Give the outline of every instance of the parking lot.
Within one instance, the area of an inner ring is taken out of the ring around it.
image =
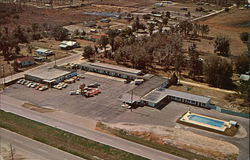
[[[14,84],[10,86],[5,90],[5,94],[12,97],[40,106],[52,107],[56,109],[61,110],[83,116],[91,118],[98,120],[103,120],[108,121],[124,113],[127,109],[121,107],[122,101],[119,100],[121,95],[125,93],[131,89],[136,86],[133,84],[125,84],[121,80],[106,78],[102,75],[85,74],[84,71],[79,71],[79,74],[84,75],[86,79],[80,79],[80,81],[76,81],[75,83],[69,84],[67,88],[60,90],[53,88],[43,91],[36,90],[20,84]],[[102,85],[98,88],[101,90],[101,93],[92,97],[87,97],[79,95],[70,95],[69,92],[71,91],[78,90],[80,85],[84,83],[87,85],[96,82]]]

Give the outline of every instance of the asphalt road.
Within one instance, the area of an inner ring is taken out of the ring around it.
[[[84,160],[81,158],[76,156],[60,150],[44,144],[28,138],[10,131],[0,128],[0,142],[1,144],[1,140],[7,141],[13,145],[16,149],[25,153],[27,154],[25,155],[32,155],[32,157],[27,157],[28,159],[43,160]]]
[[[71,123],[71,117],[64,117],[60,119],[54,116],[50,116],[49,114],[43,114],[33,111],[27,109],[20,106],[25,102],[3,95],[1,95],[1,105],[0,109],[5,110],[3,111],[11,112],[16,114],[27,118],[33,120],[43,123],[47,125],[52,126],[57,128],[89,139],[95,141],[126,151],[152,160],[180,160],[184,159],[164,152],[158,151],[158,150],[135,143],[125,140],[115,136],[110,135],[93,130],[86,128],[82,125],[77,125],[77,121],[76,123]]]

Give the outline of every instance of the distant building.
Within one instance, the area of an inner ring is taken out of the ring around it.
[[[34,58],[30,56],[26,56],[28,57],[18,58],[13,62],[15,63],[20,67],[24,67],[29,66],[35,64]]]
[[[96,26],[96,22],[94,21],[86,21],[85,23],[84,21],[84,26],[87,27],[95,27]]]
[[[242,74],[240,76],[240,81],[242,82],[246,82],[250,80],[250,75]]]
[[[72,41],[62,41],[60,45],[59,46],[60,48],[64,50],[68,50],[80,47],[80,44],[78,42]]]
[[[41,56],[47,56],[54,55],[53,51],[52,51],[48,49],[38,48],[36,51],[37,54]]]

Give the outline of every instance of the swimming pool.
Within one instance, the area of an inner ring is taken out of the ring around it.
[[[189,115],[189,120],[190,120],[202,123],[213,126],[217,127],[221,127],[224,126],[224,122],[222,121],[211,119],[210,118],[197,115]]]

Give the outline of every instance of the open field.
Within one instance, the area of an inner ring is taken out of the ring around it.
[[[226,159],[226,158],[234,160],[237,156],[239,149],[235,146],[227,142],[222,141],[213,139],[203,136],[198,135],[191,132],[180,129],[175,128],[171,128],[155,125],[148,125],[132,123],[98,123],[97,126],[97,130],[108,132],[117,136],[148,146],[176,155],[189,159],[201,159],[205,160],[214,159]]]
[[[116,159],[125,160],[142,160],[146,159],[120,150],[115,148],[92,141],[64,131],[43,124],[18,116],[14,114],[3,112],[5,111],[0,111],[0,127],[13,131],[17,133],[28,137],[41,142],[55,147],[62,150],[69,152],[78,156],[86,159],[95,160],[96,157],[101,158],[112,160],[118,160]]]
[[[133,7],[138,8],[148,6],[153,4],[158,1],[156,0],[106,0],[102,1],[98,1],[94,3],[99,4],[111,5],[116,6],[129,7]]]
[[[208,36],[215,37],[218,35],[224,35],[229,37],[231,44],[231,54],[235,56],[242,54],[243,52],[247,50],[247,48],[245,44],[240,40],[240,33],[245,32],[250,32],[250,26],[242,26],[240,25],[250,21],[250,10],[240,10],[236,8],[235,8],[228,11],[230,12],[225,12],[215,16],[207,19],[208,20],[201,21],[198,23],[209,25],[210,29]],[[197,43],[197,48],[202,51],[207,52],[213,53],[213,43],[210,42],[212,41],[202,40],[201,43]]]
[[[54,25],[64,25],[86,21],[96,19],[96,17],[95,16],[85,15],[81,12],[84,12],[84,7],[82,8],[70,8],[58,9],[42,8],[38,8],[31,6],[26,6],[23,8],[23,12],[19,13],[18,14],[19,18],[17,19],[13,18],[9,18],[9,23],[3,25],[11,28],[18,25],[28,27],[26,26],[30,26],[34,23],[40,24],[41,25],[45,23],[47,24]],[[6,5],[8,4],[4,4],[2,5]]]

